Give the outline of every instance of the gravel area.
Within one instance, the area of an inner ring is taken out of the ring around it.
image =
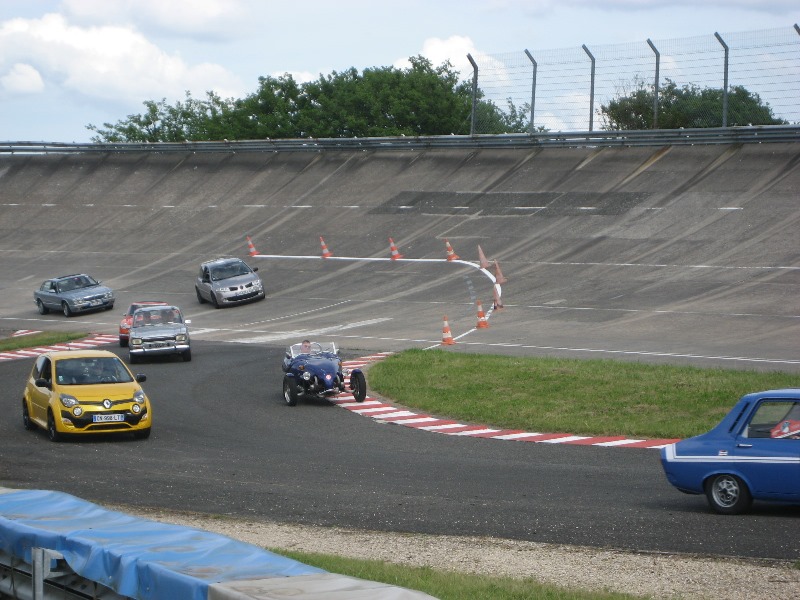
[[[615,550],[553,545],[494,538],[442,536],[360,531],[341,528],[324,528],[126,507],[108,507],[133,515],[153,520],[199,528],[262,547],[323,553],[349,557],[380,560],[394,563],[467,573],[535,579],[540,582],[572,588],[621,592],[656,599],[702,599],[751,600],[762,598],[773,600],[800,600],[800,570],[787,561],[755,560],[628,552]]]

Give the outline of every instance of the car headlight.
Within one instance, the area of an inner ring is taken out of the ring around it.
[[[107,291],[103,296],[104,299],[111,299],[113,296],[113,292],[111,291]]]
[[[72,412],[75,417],[79,417],[82,415],[83,411],[83,409],[79,406],[75,406],[77,407],[74,407]]]
[[[134,404],[131,409],[134,414],[138,414],[141,410],[141,406],[138,404]]]
[[[186,334],[177,334],[176,337],[176,342],[182,343],[185,342],[187,337]]]
[[[70,394],[61,393],[59,397],[61,404],[66,407],[70,408],[79,404],[78,400],[74,396],[68,395]]]
[[[133,346],[138,346],[142,345],[142,339],[140,338],[132,338],[130,341],[130,345]]]
[[[351,370],[348,368],[342,368],[342,373],[344,376],[348,376],[351,374]]]
[[[305,371],[302,376],[302,378],[306,381],[310,381],[312,377],[312,375],[310,372],[306,371]]]
[[[261,281],[259,280],[255,282],[254,283],[254,287],[260,290],[263,288],[263,285]]]
[[[137,404],[142,404],[145,402],[146,398],[145,393],[141,390],[137,390],[134,394],[133,398],[134,402],[139,403]]]

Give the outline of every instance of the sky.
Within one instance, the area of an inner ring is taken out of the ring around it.
[[[302,0],[0,0],[0,141],[89,142],[94,134],[87,126],[115,123],[144,112],[143,102],[166,100],[169,105],[184,99],[187,91],[201,100],[209,90],[224,98],[242,98],[257,91],[259,77],[291,74],[299,83],[349,69],[393,66],[405,69],[409,57],[423,55],[437,66],[448,60],[470,78],[467,54],[474,56],[647,41],[791,27],[800,21],[800,2],[793,0]]]

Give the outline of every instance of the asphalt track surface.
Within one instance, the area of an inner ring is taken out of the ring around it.
[[[445,314],[457,343],[448,351],[606,358],[800,373],[800,259],[798,255],[798,150],[793,144],[758,147],[500,152],[303,156],[8,157],[0,163],[0,329],[75,330],[114,334],[120,313],[132,300],[163,299],[180,305],[193,321],[193,362],[158,360],[139,366],[154,404],[154,435],[146,441],[103,439],[55,444],[22,428],[19,405],[30,360],[0,362],[0,486],[64,490],[90,500],[367,529],[492,536],[639,550],[797,559],[799,508],[756,503],[752,514],[733,518],[712,515],[701,497],[680,495],[663,477],[656,450],[557,445],[450,436],[378,422],[321,401],[284,407],[279,386],[282,348],[303,335],[334,340],[351,357],[439,344]],[[267,283],[268,300],[222,311],[197,303],[192,285],[199,261],[221,255],[247,256],[246,234],[264,256],[250,259]],[[37,315],[31,292],[45,277],[87,271],[118,291],[115,311],[77,316]],[[475,300],[492,306],[492,278],[472,266],[444,261],[446,238],[463,260],[478,262],[477,245],[503,268],[502,310],[489,313],[490,328],[476,330]],[[389,258],[389,236],[404,256],[440,262],[321,260],[319,235],[336,257]]]

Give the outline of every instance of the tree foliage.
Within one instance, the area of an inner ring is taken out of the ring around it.
[[[385,67],[366,69],[361,73],[354,68],[321,76],[316,80],[301,85],[288,74],[277,78],[260,76],[257,90],[244,98],[224,100],[208,91],[204,99],[194,99],[188,91],[185,100],[169,105],[165,100],[144,102],[146,112],[114,123],[104,123],[103,128],[90,124],[86,128],[98,134],[91,139],[96,142],[160,142],[257,139],[410,136],[469,134],[472,108],[472,88],[467,82],[459,82],[458,74],[448,61],[435,68],[426,57],[411,57],[409,68]],[[509,99],[508,113],[484,99],[479,89],[477,112],[482,120],[481,133],[525,132],[524,106],[518,111]]]
[[[723,90],[715,88],[701,88],[694,84],[679,86],[668,78],[664,87],[659,90],[657,128],[664,129],[721,127],[723,123]],[[606,130],[624,130],[647,129],[654,127],[654,88],[637,78],[632,92],[620,94],[599,110]],[[728,93],[727,126],[782,124],[787,123],[775,117],[769,104],[762,103],[758,94],[752,93],[742,86],[731,86]]]

